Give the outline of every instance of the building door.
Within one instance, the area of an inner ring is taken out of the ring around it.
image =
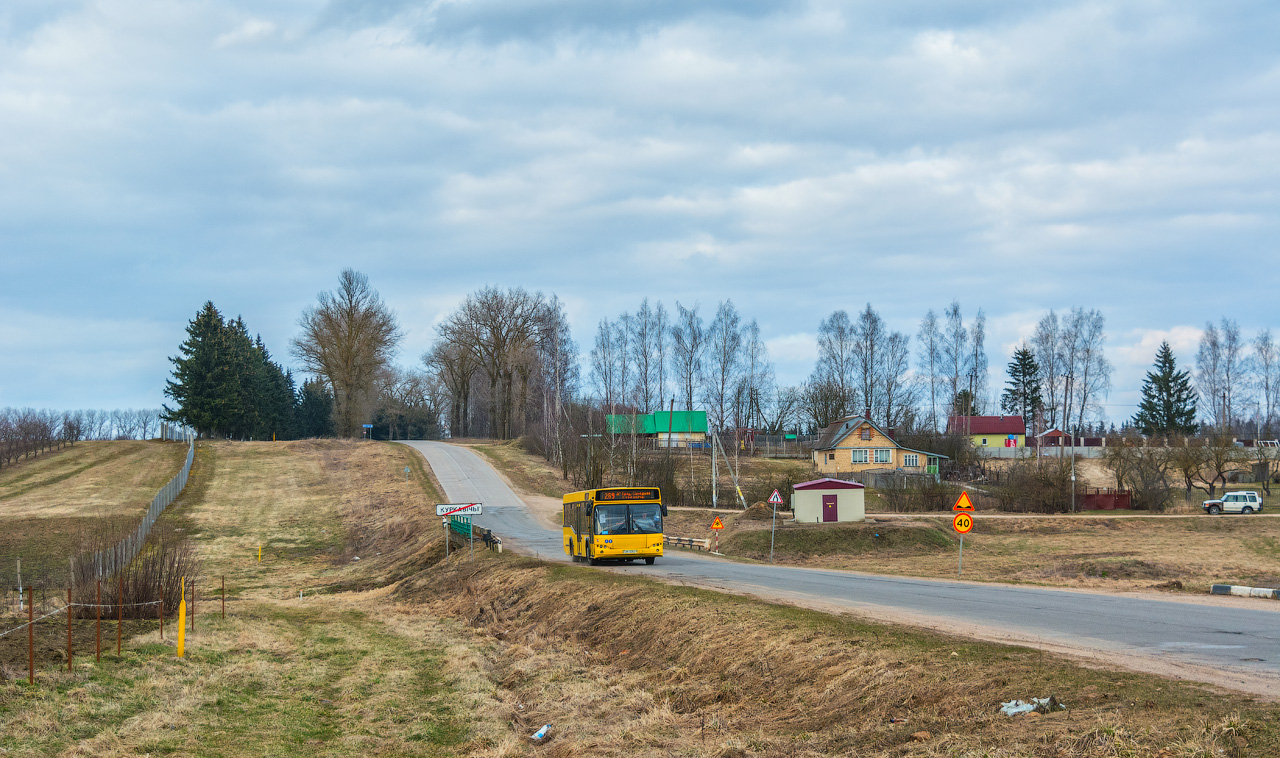
[[[837,495],[822,495],[822,518],[823,522],[838,522]]]

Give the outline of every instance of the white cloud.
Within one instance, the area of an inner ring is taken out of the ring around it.
[[[244,22],[234,30],[222,34],[216,37],[213,44],[215,49],[221,49],[257,43],[264,41],[276,36],[278,30],[276,24],[267,20],[253,19]]]
[[[1280,228],[1280,56],[1271,37],[1280,9],[1225,11],[1159,2],[1123,7],[1068,1],[1036,5],[851,5],[824,0],[691,5],[668,0],[608,8],[575,0],[538,5],[488,2],[422,4],[334,0],[328,5],[107,0],[0,12],[0,274],[22,283],[0,303],[38,320],[56,314],[78,323],[160,323],[166,344],[177,345],[185,321],[207,297],[246,316],[282,358],[299,311],[348,264],[365,271],[407,322],[413,361],[452,302],[486,283],[554,291],[564,298],[583,345],[598,320],[636,307],[641,297],[710,304],[731,296],[747,318],[759,317],[781,375],[803,379],[816,355],[811,332],[830,311],[871,302],[896,329],[913,333],[926,308],[940,311],[953,297],[988,314],[993,370],[1048,308],[1099,307],[1114,335],[1117,395],[1149,366],[1153,336],[1224,315],[1220,291],[1249,303],[1250,329],[1276,322],[1280,270],[1273,265]],[[50,395],[11,366],[74,364],[77,344],[10,337],[0,375],[9,402]],[[135,344],[106,328],[101,349],[138,355]],[[64,392],[79,398],[95,387],[77,373]],[[115,367],[121,385],[143,386],[131,368]],[[148,387],[158,387],[168,366],[158,360]]]

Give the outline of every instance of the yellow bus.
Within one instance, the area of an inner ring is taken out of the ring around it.
[[[651,566],[663,552],[663,516],[667,513],[658,488],[644,487],[614,487],[575,492],[564,495],[562,520],[565,552],[575,561],[587,560],[593,566],[604,560],[632,561],[642,559]]]

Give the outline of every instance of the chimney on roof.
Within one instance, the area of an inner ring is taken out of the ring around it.
[[[868,404],[865,409],[865,413],[864,418],[870,420],[871,416],[871,408]]]

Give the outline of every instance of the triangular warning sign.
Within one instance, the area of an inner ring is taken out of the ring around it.
[[[780,504],[783,502],[779,491],[775,489],[770,497],[769,496],[768,502],[772,504]]]
[[[963,490],[953,507],[953,511],[966,511],[971,512],[975,510],[975,509],[966,491],[965,493]]]
[[[722,522],[718,516],[716,516],[710,528],[713,530],[720,530],[724,528],[724,526]]]

